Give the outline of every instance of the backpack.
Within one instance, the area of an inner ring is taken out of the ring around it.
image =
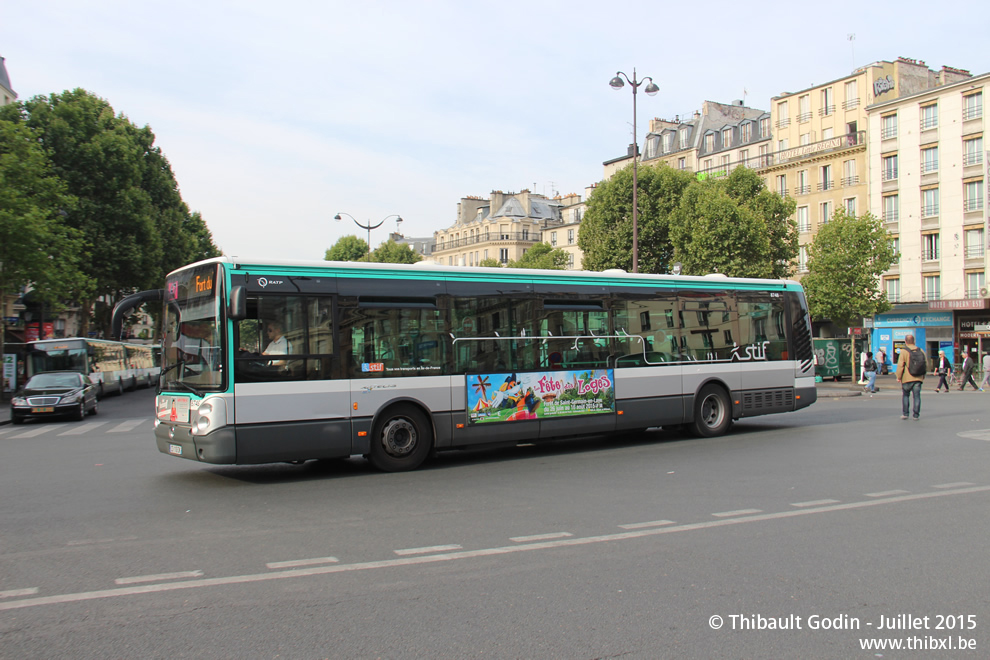
[[[919,349],[909,350],[909,358],[907,366],[907,370],[909,374],[915,377],[923,377],[927,371],[927,362],[924,352]]]

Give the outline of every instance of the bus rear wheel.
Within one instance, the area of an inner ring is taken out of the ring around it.
[[[731,424],[731,411],[729,399],[724,389],[715,385],[706,385],[699,393],[695,400],[694,420],[691,424],[691,432],[698,437],[714,437],[723,435],[728,429]]]
[[[382,416],[375,424],[371,440],[369,459],[373,466],[383,471],[392,472],[413,470],[420,466],[429,454],[432,442],[432,434],[427,418],[418,410],[410,406],[403,406],[392,409]]]

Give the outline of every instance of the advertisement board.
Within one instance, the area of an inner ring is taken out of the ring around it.
[[[615,413],[614,378],[613,369],[589,369],[585,370],[558,370],[517,374],[508,372],[470,375],[466,376],[469,422],[473,424],[567,417]]]

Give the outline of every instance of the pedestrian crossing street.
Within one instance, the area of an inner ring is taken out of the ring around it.
[[[10,425],[0,426],[0,437],[5,439],[30,438],[46,435],[68,436],[83,435],[99,429],[106,433],[123,433],[132,431],[143,424],[152,429],[153,420],[146,417],[117,421],[90,421],[79,423],[44,424],[40,425],[31,424],[14,426]]]

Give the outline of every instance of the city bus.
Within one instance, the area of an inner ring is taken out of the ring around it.
[[[684,428],[699,436],[723,435],[738,418],[799,410],[816,402],[811,326],[802,287],[794,281],[642,274],[450,267],[440,265],[271,261],[219,256],[169,273],[163,290],[142,292],[120,302],[114,313],[115,332],[128,309],[152,300],[163,300],[165,325],[155,427],[157,449],[172,456],[214,464],[253,464],[364,456],[377,468],[388,472],[416,469],[432,452],[644,430],[651,427]]]
[[[133,390],[138,386],[147,387],[156,381],[158,370],[152,346],[100,339],[74,337],[70,338],[32,341],[27,344],[27,372],[28,378],[38,373],[49,371],[76,371],[88,377],[98,388],[98,396],[102,398],[107,393],[122,393],[126,390]]]

